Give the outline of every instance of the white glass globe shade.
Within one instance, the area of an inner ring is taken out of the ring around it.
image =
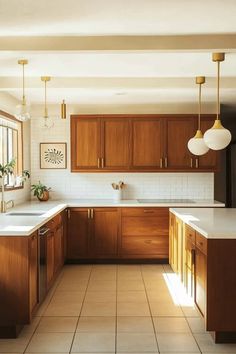
[[[188,148],[189,150],[192,154],[200,156],[205,154],[209,151],[209,147],[206,145],[204,140],[203,137],[201,138],[192,137],[188,142]]]
[[[16,106],[16,110],[15,117],[19,120],[23,122],[28,120],[30,119],[30,115],[29,110],[30,112],[30,106],[27,104],[20,104]]]
[[[215,150],[221,150],[228,146],[231,140],[231,135],[230,131],[222,126],[222,128],[214,128],[214,127],[206,131],[204,135],[204,140],[206,144],[210,149]]]

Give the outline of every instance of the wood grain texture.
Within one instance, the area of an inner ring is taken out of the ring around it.
[[[29,239],[29,289],[30,295],[29,293],[30,303],[29,305],[30,309],[30,314],[32,314],[39,301],[38,296],[38,236],[36,231]]]

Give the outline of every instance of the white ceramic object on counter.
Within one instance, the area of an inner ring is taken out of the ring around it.
[[[113,198],[115,202],[118,202],[122,200],[122,189],[115,189],[117,190],[113,190]]]

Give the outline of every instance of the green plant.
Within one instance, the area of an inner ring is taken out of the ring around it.
[[[16,165],[16,161],[17,160],[13,159],[11,161],[4,165],[2,164],[0,164],[0,178],[3,178],[9,175],[12,175],[14,171],[15,163]]]
[[[39,198],[42,196],[45,191],[50,191],[51,189],[51,188],[44,185],[39,181],[38,184],[33,184],[31,188],[31,191],[33,191],[33,195]]]
[[[21,178],[23,183],[24,180],[24,183],[27,179],[28,178],[29,179],[30,178],[30,174],[29,170],[23,170],[22,173]]]

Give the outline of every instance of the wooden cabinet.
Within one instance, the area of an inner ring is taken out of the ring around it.
[[[184,278],[184,254],[183,250],[185,242],[184,237],[183,228],[183,224],[181,220],[177,218],[174,214],[170,213],[169,218],[169,262],[174,272],[178,274],[181,280]]]
[[[121,215],[122,213],[121,224],[121,241],[119,255],[122,258],[138,258],[143,259],[147,258],[164,259],[168,259],[168,250],[169,246],[168,237],[168,228],[169,224],[168,219],[168,208],[143,208],[122,208]]]
[[[131,123],[132,133],[131,137],[132,139],[132,157],[131,168],[133,169],[150,170],[158,170],[162,167],[163,145],[163,135],[162,122],[160,118],[149,118],[137,118],[131,119]]]
[[[195,281],[194,276],[195,276],[194,272],[195,256],[195,230],[194,230],[190,227],[188,225],[184,225],[185,229],[185,271],[184,284],[186,288],[188,294],[193,298],[194,298]]]
[[[195,302],[202,314],[203,314],[204,317],[206,313],[206,291],[207,257],[207,241],[204,237],[197,233],[196,236],[195,258],[194,262],[195,284]]]
[[[58,226],[54,232],[54,273],[56,273],[60,270],[63,265],[64,261],[64,255],[63,234],[63,226],[62,224]]]
[[[107,115],[77,116],[75,115],[71,117],[71,168],[72,172],[99,172],[106,171],[149,172],[159,171],[163,172],[172,171],[214,171],[217,167],[217,152],[211,151],[204,156],[198,157],[191,154],[187,148],[187,144],[190,138],[194,136],[197,128],[197,115]],[[211,126],[213,118],[211,115],[202,117],[202,128],[203,132]]]
[[[49,289],[52,283],[52,282],[54,275],[54,234],[53,232],[49,232],[47,235],[46,244],[46,269],[47,285],[47,289]]]
[[[35,232],[29,239],[29,289],[30,313],[34,313],[33,312],[38,302],[38,239],[37,232]]]
[[[119,213],[117,208],[70,208],[68,218],[67,253],[67,258],[70,259],[95,258],[116,258],[117,254],[117,248],[119,224]]]

